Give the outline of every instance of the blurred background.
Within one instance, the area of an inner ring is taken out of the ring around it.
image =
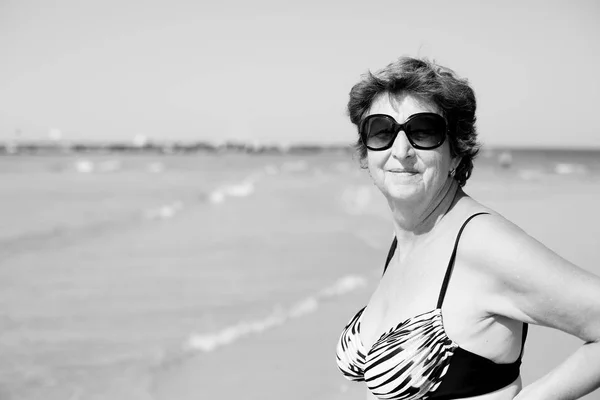
[[[350,88],[367,71],[380,69],[402,55],[428,57],[468,78],[478,98],[478,129],[483,147],[465,192],[506,216],[554,251],[583,268],[600,275],[600,213],[600,133],[594,119],[600,100],[600,5],[594,1],[429,1],[307,1],[290,4],[273,1],[150,1],[0,0],[0,197],[0,366],[0,399],[338,399],[364,399],[365,387],[345,381],[335,366],[335,347],[343,326],[368,299],[382,270],[393,232],[386,204],[351,151],[357,134],[344,112]],[[522,368],[525,385],[543,375],[581,344],[581,340],[547,329],[532,326]],[[600,400],[600,392],[585,397]]]

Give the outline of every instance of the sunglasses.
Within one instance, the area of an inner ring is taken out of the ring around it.
[[[359,130],[361,140],[366,147],[370,150],[377,151],[386,150],[390,148],[401,130],[405,132],[407,138],[410,143],[415,149],[426,150],[434,149],[442,145],[446,137],[447,129],[447,125],[445,119],[438,114],[425,112],[411,115],[403,124],[397,123],[395,119],[388,115],[384,114],[374,114],[367,117],[361,122]]]

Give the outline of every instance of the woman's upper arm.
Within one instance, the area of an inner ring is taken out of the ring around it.
[[[574,335],[585,341],[600,341],[600,277],[576,266],[561,257],[500,216],[492,215],[473,220],[465,230],[459,251],[463,252],[466,261],[478,269],[482,269],[490,283],[489,308],[491,313],[526,322],[556,328]]]

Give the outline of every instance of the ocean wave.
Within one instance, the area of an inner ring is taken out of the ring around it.
[[[212,204],[218,204],[222,203],[225,199],[225,194],[221,191],[217,189],[208,194],[208,201]]]
[[[581,174],[585,174],[589,171],[584,165],[580,164],[557,163],[554,168],[554,173],[561,175]]]
[[[79,159],[73,164],[73,168],[80,173],[105,173],[116,172],[122,169],[122,162],[116,159],[112,159],[95,162],[85,159]]]
[[[269,176],[272,176],[284,173],[294,173],[303,172],[308,170],[308,164],[305,159],[304,160],[290,161],[285,162],[279,166],[272,164],[268,164],[259,169],[254,171],[240,182],[222,185],[211,191],[207,196],[207,201],[211,204],[217,205],[223,203],[229,198],[234,197],[241,198],[250,196],[255,192],[257,183]]]
[[[74,167],[77,172],[82,173],[90,173],[94,172],[95,168],[95,164],[91,161],[82,159],[84,160],[78,160],[74,163]]]
[[[261,319],[250,321],[242,321],[213,333],[197,334],[190,335],[183,345],[184,350],[189,351],[212,352],[218,348],[232,343],[242,338],[251,334],[258,334],[284,324],[287,320],[299,318],[317,311],[322,301],[347,294],[360,288],[366,285],[367,281],[364,277],[356,275],[349,275],[339,279],[331,285],[293,304],[288,308],[276,307],[273,312]]]
[[[319,305],[318,300],[314,297],[309,297],[295,304],[289,311],[289,316],[292,318],[297,318],[311,313],[317,310]]]
[[[299,160],[295,161],[288,161],[279,166],[272,164],[268,164],[259,169],[254,171],[240,182],[223,185],[218,187],[209,193],[207,197],[208,202],[215,205],[220,204],[231,197],[235,197],[240,198],[247,197],[254,193],[256,189],[256,184],[266,177],[277,175],[283,173],[294,173],[303,172],[308,170],[308,163],[304,160]]]
[[[223,190],[226,195],[233,197],[246,197],[254,192],[255,188],[253,180],[247,180],[235,185],[226,186]]]
[[[97,161],[93,161],[88,159],[78,159],[73,164],[73,169],[80,173],[107,173],[122,171],[122,161],[117,159],[113,159]],[[145,171],[152,173],[160,173],[165,171],[165,165],[161,162],[150,162],[145,167]]]
[[[209,352],[214,350],[219,347],[232,343],[242,337],[252,333],[260,333],[266,330],[284,323],[287,318],[283,313],[276,311],[265,318],[261,320],[246,322],[244,321],[232,326],[227,327],[218,332],[212,334],[198,335],[193,335],[189,337],[184,347],[190,350],[198,350],[204,352]]]
[[[228,185],[220,187],[210,192],[208,196],[208,201],[212,204],[219,204],[225,201],[227,197],[246,197],[254,193],[255,189],[255,182],[257,179],[256,175],[255,177],[250,177],[239,183],[233,184]]]
[[[320,297],[328,298],[331,297],[340,296],[351,292],[365,286],[367,282],[365,278],[359,275],[348,275],[343,277],[338,280],[332,285],[324,289],[320,293]]]
[[[167,219],[171,218],[176,215],[179,211],[183,209],[184,205],[182,201],[176,201],[170,204],[163,205],[159,207],[147,210],[144,213],[145,218],[150,219]]]

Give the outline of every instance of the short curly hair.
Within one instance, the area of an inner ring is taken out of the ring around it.
[[[362,76],[362,80],[352,87],[347,109],[351,122],[358,127],[378,95],[385,93],[396,95],[406,93],[418,96],[436,105],[446,119],[448,124],[450,150],[452,155],[462,157],[461,161],[456,170],[455,177],[461,187],[465,185],[472,172],[474,159],[479,151],[480,146],[477,140],[477,134],[475,124],[476,101],[473,89],[469,86],[468,81],[457,76],[455,72],[426,59],[419,59],[408,57],[402,57],[384,68],[374,73],[369,72]],[[361,142],[360,134],[355,146],[363,168],[367,153],[367,147]]]

